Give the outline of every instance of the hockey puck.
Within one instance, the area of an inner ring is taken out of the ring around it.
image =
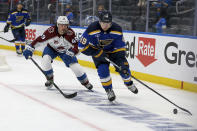
[[[176,114],[178,113],[178,110],[177,109],[173,109],[173,113]]]

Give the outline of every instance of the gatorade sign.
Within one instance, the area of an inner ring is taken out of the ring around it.
[[[137,58],[145,67],[149,65],[158,59],[155,59],[155,46],[156,40],[153,38],[151,38],[139,37],[138,42],[138,55],[136,56]]]

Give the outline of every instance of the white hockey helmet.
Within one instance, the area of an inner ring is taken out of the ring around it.
[[[69,24],[69,21],[67,17],[65,16],[59,16],[57,20],[57,25],[60,24]]]

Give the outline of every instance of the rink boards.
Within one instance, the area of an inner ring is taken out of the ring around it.
[[[127,54],[127,58],[130,65],[130,68],[134,76],[140,79],[152,82],[166,85],[190,91],[197,92],[197,83],[196,79],[197,75],[197,37],[182,36],[150,33],[125,31],[123,33],[126,44]],[[41,25],[33,24],[26,28],[26,37],[27,41],[31,41],[35,39],[45,31],[50,25]],[[95,68],[91,58],[82,54],[77,56],[81,65],[87,66]],[[3,49],[15,50],[13,43],[9,43],[3,40],[1,40],[0,44],[0,48]],[[76,36],[79,38],[83,32],[84,32],[85,28],[73,27],[71,28],[76,32]],[[8,33],[0,33],[0,36],[9,39],[9,40],[14,38],[10,30]],[[41,42],[40,47],[36,48],[35,54],[41,55],[41,52],[46,45]],[[3,30],[5,23],[1,22],[0,25],[0,30]],[[112,72],[115,72],[113,68],[111,68]]]

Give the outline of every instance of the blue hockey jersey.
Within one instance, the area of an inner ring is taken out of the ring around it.
[[[122,28],[117,24],[113,22],[112,21],[112,25],[107,31],[103,31],[99,23],[99,21],[96,21],[88,26],[88,27],[85,31],[80,39],[79,44],[79,48],[81,52],[87,55],[92,55],[93,51],[89,48],[98,49],[102,49],[107,53],[113,53],[121,51],[125,51],[126,50],[125,45],[125,41],[124,43],[123,37]]]
[[[22,11],[18,11],[15,9],[16,10],[12,10],[9,15],[8,17],[7,24],[10,24],[12,29],[19,28],[25,25],[26,20],[30,19],[30,17],[28,11],[25,9],[20,10]]]

